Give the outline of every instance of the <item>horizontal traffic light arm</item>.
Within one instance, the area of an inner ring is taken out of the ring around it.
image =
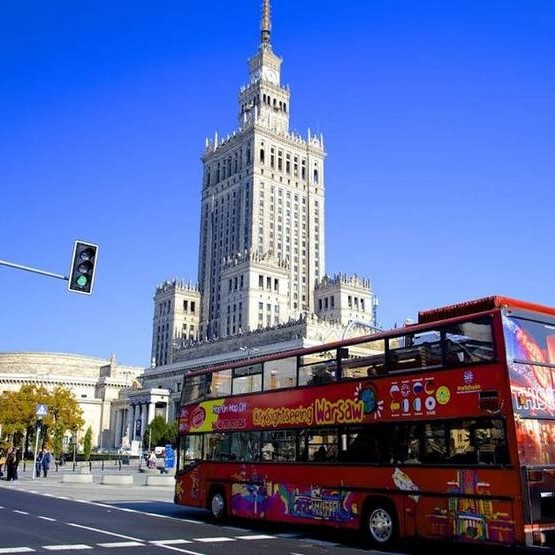
[[[2,265],[17,269],[23,270],[47,276],[65,280],[69,280],[69,277],[62,275],[42,270],[30,267],[17,264],[2,260],[0,260],[0,265]]]

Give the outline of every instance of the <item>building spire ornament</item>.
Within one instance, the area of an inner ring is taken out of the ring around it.
[[[270,9],[270,0],[263,0],[262,8],[261,27],[261,46],[265,47],[270,46],[270,34],[271,30]]]

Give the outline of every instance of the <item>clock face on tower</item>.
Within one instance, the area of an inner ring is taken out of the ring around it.
[[[251,82],[253,83],[259,80],[261,76],[261,71],[260,69],[256,69],[251,75]]]
[[[262,73],[262,75],[263,79],[268,81],[274,84],[278,83],[278,72],[270,68],[263,68]]]

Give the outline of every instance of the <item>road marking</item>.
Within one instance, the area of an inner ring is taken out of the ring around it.
[[[187,549],[182,549],[178,547],[170,545],[161,545],[158,547],[169,550],[187,554],[188,555],[206,555],[206,554],[198,552],[186,550]]]
[[[260,534],[262,535],[254,535],[236,536],[236,539],[245,540],[253,540],[272,539],[276,539],[276,537],[275,536]]]
[[[38,516],[39,519],[41,519],[52,522],[55,522],[57,519],[51,517],[43,516]]]
[[[74,523],[65,523],[68,525],[74,527],[96,532],[132,541],[142,542],[143,540],[140,538],[133,537],[106,531],[107,530],[102,530],[97,528],[86,526]]]
[[[35,550],[31,548],[25,547],[15,547],[11,548],[0,548],[0,553],[12,554],[17,553],[26,553],[35,552]]]
[[[113,547],[144,547],[145,545],[144,543],[138,542],[129,541],[127,542],[116,542],[98,543],[95,545],[102,547],[108,548]]]
[[[24,515],[29,515],[29,512],[24,511],[20,510],[13,510],[14,513],[16,513]]]
[[[151,540],[147,543],[149,543],[161,546],[171,545],[184,544],[188,544],[193,543],[192,541],[184,539],[170,539],[168,540]]]
[[[42,546],[42,548],[51,551],[75,550],[93,549],[91,545],[81,544],[67,544],[65,545],[48,545]]]
[[[223,542],[236,541],[232,538],[226,537],[207,537],[203,538],[193,538],[193,541],[195,541],[203,543],[210,543]]]

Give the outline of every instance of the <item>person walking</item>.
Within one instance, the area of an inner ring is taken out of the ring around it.
[[[13,470],[13,480],[18,480],[18,468],[20,463],[22,459],[22,452],[21,448],[16,448],[18,449],[14,449],[15,457],[15,464]]]
[[[35,473],[36,477],[40,477],[41,476],[42,466],[42,461],[44,454],[44,449],[41,449],[37,455],[35,463]]]
[[[1,479],[4,475],[4,474],[3,470],[6,462],[6,456],[3,449],[0,448],[0,477]]]
[[[6,481],[13,481],[17,480],[17,463],[16,452],[14,448],[10,447],[7,452],[6,457],[6,468],[7,472]]]
[[[41,460],[41,463],[43,475],[43,477],[47,477],[51,462],[52,458],[50,453],[48,449],[44,448],[43,453]]]

